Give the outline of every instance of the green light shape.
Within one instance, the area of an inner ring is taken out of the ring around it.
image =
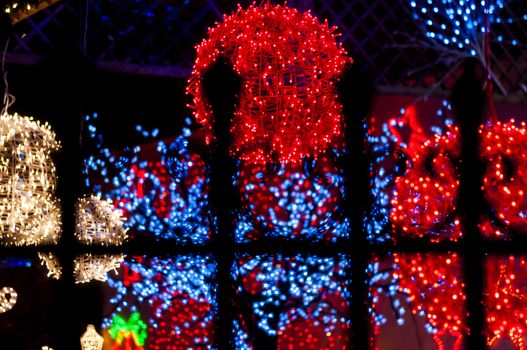
[[[126,338],[132,337],[134,341],[137,346],[144,346],[145,341],[147,337],[147,327],[146,323],[141,320],[141,316],[139,312],[132,312],[127,322],[123,317],[119,315],[115,315],[112,320],[112,324],[108,331],[113,340],[114,338],[120,346]]]

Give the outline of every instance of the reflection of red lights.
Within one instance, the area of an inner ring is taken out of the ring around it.
[[[436,241],[443,239],[457,240],[461,235],[459,220],[451,217],[455,209],[459,183],[459,179],[454,160],[459,157],[460,152],[459,141],[459,132],[456,127],[452,127],[443,135],[436,135],[423,143],[414,142],[410,143],[406,151],[409,158],[408,167],[404,175],[395,179],[396,188],[392,200],[392,209],[390,217],[392,223],[400,235],[411,237],[431,237],[431,240]]]
[[[306,155],[313,155],[322,150],[337,136],[341,134],[341,106],[338,101],[335,80],[342,72],[346,63],[350,60],[335,39],[334,29],[322,24],[313,16],[285,6],[267,4],[260,6],[250,6],[245,10],[240,8],[233,15],[225,16],[224,21],[208,31],[208,38],[197,47],[197,57],[187,91],[193,96],[194,115],[198,121],[211,131],[212,126],[211,113],[204,99],[200,81],[203,73],[221,54],[227,57],[243,80],[242,90],[231,130],[233,137],[231,151],[241,159],[255,163],[276,162],[298,162]]]
[[[442,338],[446,335],[457,337],[455,350],[461,348],[463,334],[466,334],[465,313],[465,296],[464,291],[465,285],[461,279],[462,273],[457,254],[452,253],[440,255],[429,254],[393,255],[396,267],[393,277],[398,280],[400,293],[408,295],[412,314],[424,314],[429,325],[437,331],[434,338],[439,349],[443,347]]]
[[[158,350],[180,350],[200,348],[208,348],[212,346],[214,341],[214,330],[213,319],[210,314],[212,306],[205,301],[192,299],[187,294],[176,292],[173,296],[171,306],[160,315],[158,322],[158,328],[149,328],[149,349]],[[154,310],[161,301],[154,299],[153,304]]]
[[[282,350],[304,349],[315,350],[322,350],[347,349],[349,342],[349,326],[342,322],[338,321],[334,330],[330,332],[326,332],[323,325],[314,318],[309,318],[305,319],[297,319],[286,325],[286,331],[278,331],[277,349]]]
[[[509,338],[519,350],[524,350],[526,347],[524,339],[527,329],[527,259],[523,258],[516,258],[512,256],[508,258],[502,258],[492,257],[487,260],[486,269],[486,274],[487,278],[486,283],[485,301],[486,311],[486,333],[489,347],[495,345],[501,338]]]
[[[513,119],[506,123],[496,122],[493,126],[480,127],[481,143],[480,150],[486,165],[486,170],[484,176],[483,188],[485,197],[498,219],[507,226],[523,229],[527,229],[527,197],[525,191],[527,191],[527,130],[524,122],[518,127]],[[488,225],[484,225],[483,232],[488,235],[502,235],[501,231]]]

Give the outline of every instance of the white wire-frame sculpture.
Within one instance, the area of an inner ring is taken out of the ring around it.
[[[35,245],[56,243],[60,237],[61,229],[61,223],[59,206],[54,194],[57,180],[55,167],[52,158],[52,153],[59,150],[60,145],[48,124],[43,125],[29,117],[25,117],[17,115],[2,114],[0,118],[0,242],[7,245]]]
[[[76,231],[75,234],[79,242],[89,245],[118,246],[122,244],[127,238],[126,230],[123,226],[123,220],[121,211],[113,206],[111,200],[103,200],[96,196],[92,195],[88,195],[80,199],[77,203]]]
[[[48,271],[47,276],[57,280],[62,276],[62,268],[58,259],[54,254],[50,253],[40,253],[39,251],[38,256],[42,265],[45,265]]]
[[[110,255],[106,254],[98,255],[94,255],[87,253],[79,256],[74,259],[74,277],[76,283],[86,283],[95,280],[103,282],[106,282],[107,278],[107,273],[113,270],[114,271],[119,268],[124,259],[124,254],[118,254]]]

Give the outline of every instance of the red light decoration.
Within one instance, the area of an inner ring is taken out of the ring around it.
[[[296,349],[300,348],[308,350],[321,350],[348,349],[349,345],[349,340],[350,326],[338,320],[337,324],[332,332],[328,332],[324,330],[325,326],[314,318],[308,318],[306,319],[297,319],[288,324],[285,331],[278,331],[277,349]],[[308,310],[309,317],[311,317]]]
[[[208,36],[197,48],[197,56],[187,91],[193,98],[194,117],[212,133],[212,114],[203,94],[201,81],[203,74],[221,54],[230,60],[243,82],[238,105],[232,121],[231,131],[232,137],[231,154],[251,163],[280,162],[293,163],[298,162],[306,155],[313,156],[331,144],[342,132],[341,105],[338,100],[335,82],[343,71],[346,63],[351,62],[343,48],[336,41],[335,27],[330,29],[326,21],[323,25],[308,12],[302,13],[292,7],[267,4],[260,6],[251,5],[246,9],[239,8],[234,14],[225,17],[223,22],[208,31]]]
[[[454,241],[461,237],[460,222],[451,216],[455,210],[459,184],[459,177],[454,160],[460,156],[459,131],[457,127],[451,126],[443,136],[437,134],[423,142],[418,142],[423,139],[422,134],[410,138],[409,146],[404,150],[409,159],[405,173],[395,179],[395,189],[391,203],[392,207],[390,218],[397,236],[414,237],[430,237],[430,241],[438,241],[448,239]]]
[[[214,326],[211,318],[206,317],[210,312],[212,305],[204,300],[199,300],[193,299],[185,293],[176,292],[173,296],[171,306],[160,315],[157,328],[149,327],[149,336],[150,342],[149,349],[156,350],[177,350],[193,348],[209,348],[213,345],[214,339]],[[162,300],[153,300],[153,308],[155,309],[157,304],[162,303]]]
[[[492,257],[487,260],[486,265],[486,274],[487,279],[485,296],[486,316],[486,334],[489,347],[491,347],[498,343],[501,339],[506,338],[510,339],[518,350],[523,350],[527,349],[524,338],[527,330],[527,285],[525,282],[527,279],[527,259],[523,258],[516,258],[512,256],[507,258]]]
[[[483,182],[483,191],[488,204],[499,221],[506,226],[526,231],[527,225],[527,198],[525,194],[527,187],[527,130],[524,122],[517,126],[513,118],[507,123],[497,122],[489,126],[483,126],[479,129],[481,140],[480,151],[486,166]],[[493,236],[504,236],[502,230],[490,227],[488,223],[481,228],[485,234]]]
[[[394,254],[395,269],[393,275],[394,279],[399,280],[399,292],[408,295],[412,314],[417,315],[424,315],[434,334],[434,339],[439,350],[444,348],[443,339],[446,334],[456,338],[454,349],[457,350],[461,349],[463,335],[467,332],[465,321],[465,296],[464,291],[465,285],[461,280],[462,270],[456,253],[438,255],[430,254],[420,254],[404,255]]]

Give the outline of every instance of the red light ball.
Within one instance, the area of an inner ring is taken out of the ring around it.
[[[352,61],[335,39],[334,28],[329,28],[327,23],[322,24],[309,13],[302,13],[295,9],[279,5],[266,4],[261,6],[252,5],[245,9],[240,8],[215,27],[209,30],[207,38],[197,47],[197,56],[187,90],[193,99],[194,117],[212,133],[213,118],[210,108],[205,100],[201,81],[204,73],[221,54],[230,61],[242,79],[242,89],[235,114],[232,119],[231,130],[232,138],[231,153],[241,159],[252,163],[281,162],[298,163],[305,155],[313,155],[329,146],[342,131],[341,105],[338,100],[335,83],[343,71],[346,63]]]

